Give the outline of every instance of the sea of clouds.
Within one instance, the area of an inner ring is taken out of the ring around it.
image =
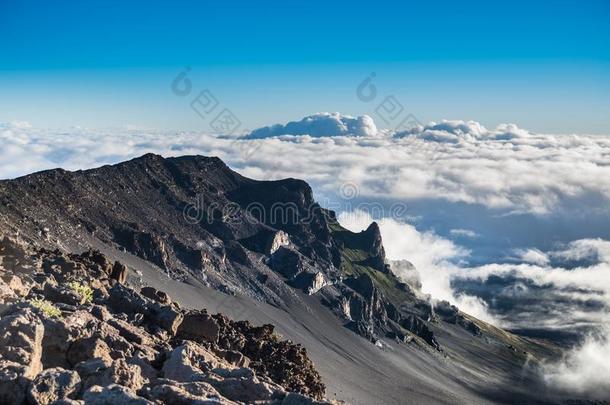
[[[508,123],[491,130],[474,121],[445,121],[416,126],[400,133],[378,129],[370,116],[354,117],[333,113],[321,113],[293,122],[262,128],[240,138],[193,132],[174,132],[116,128],[94,130],[83,128],[39,129],[22,122],[0,124],[0,178],[6,179],[54,167],[76,170],[120,162],[150,152],[171,156],[198,154],[219,157],[241,174],[259,179],[302,178],[310,182],[320,203],[337,211],[340,222],[352,230],[362,230],[373,220],[378,220],[389,260],[407,260],[415,265],[424,293],[456,303],[460,308],[490,322],[535,336],[544,336],[578,345],[561,363],[547,365],[545,376],[550,384],[608,396],[609,363],[598,360],[610,356],[608,339],[610,294],[610,136],[535,134]],[[405,207],[398,216],[392,208],[398,203]]]

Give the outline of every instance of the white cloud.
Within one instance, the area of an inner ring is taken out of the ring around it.
[[[527,263],[534,264],[542,266],[547,265],[550,261],[548,255],[538,249],[517,249],[516,252],[520,261]]]
[[[32,128],[32,126],[29,122],[25,121],[10,121],[12,122],[4,123],[0,122],[0,129],[12,129],[10,128],[19,129],[28,129]]]
[[[556,363],[546,364],[543,368],[544,376],[547,383],[562,391],[578,392],[591,398],[606,399],[610,398],[610,352],[609,330],[606,330],[604,336],[589,336],[583,344],[568,353],[562,361]]]
[[[377,128],[372,118],[366,115],[358,117],[354,117],[337,113],[320,113],[306,117],[297,122],[290,122],[285,125],[279,124],[256,129],[248,136],[253,139],[259,139],[273,137],[283,135],[308,135],[314,137],[321,137],[344,136],[348,135],[357,136],[376,136],[378,132]]]
[[[594,239],[584,239],[570,242],[564,249],[550,252],[550,256],[555,260],[571,262],[581,262],[598,263],[602,262],[606,263],[610,263],[610,241],[603,240],[599,238]]]
[[[610,270],[609,241],[584,239],[572,242],[563,249],[549,252],[542,252],[535,249],[523,250],[521,257],[522,263],[515,264],[495,263],[464,269],[455,276],[463,283],[469,280],[488,289],[502,280],[502,290],[488,290],[492,301],[504,301],[504,314],[497,314],[507,327],[525,329],[534,328],[578,333],[580,329],[607,332],[610,327]],[[567,268],[551,265],[558,256],[562,259],[581,261],[583,252],[596,258],[596,261],[582,262],[587,264],[579,267]]]
[[[457,228],[455,229],[451,229],[449,233],[450,233],[451,236],[458,238],[465,238],[474,239],[480,236],[477,233],[473,231],[468,229]]]
[[[468,142],[487,140],[501,140],[508,141],[517,138],[531,136],[527,131],[519,128],[513,124],[502,124],[494,130],[489,130],[479,123],[475,121],[449,120],[444,120],[439,123],[432,122],[426,125],[418,125],[408,130],[395,133],[394,136],[399,138],[412,136],[424,140],[436,142],[458,143],[463,141]]]

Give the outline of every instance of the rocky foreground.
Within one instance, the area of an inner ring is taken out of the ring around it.
[[[5,237],[0,243],[0,404],[223,404],[246,403],[273,404],[324,404],[325,387],[303,347],[285,340],[276,334],[272,325],[254,326],[247,321],[235,322],[220,314],[212,315],[203,310],[185,310],[163,292],[147,287],[138,292],[125,284],[127,268],[118,262],[111,263],[102,253],[91,250],[81,254],[69,254],[41,249],[30,249]]]

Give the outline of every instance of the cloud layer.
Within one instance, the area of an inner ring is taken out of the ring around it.
[[[319,113],[303,118],[300,122],[293,121],[286,124],[287,125],[278,124],[257,129],[247,136],[248,138],[255,139],[260,139],[273,137],[283,135],[308,135],[314,137],[355,136],[376,136],[378,132],[377,128],[372,118],[366,115],[355,117],[338,113]]]

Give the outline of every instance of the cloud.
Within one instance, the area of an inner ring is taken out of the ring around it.
[[[32,126],[29,122],[25,121],[13,121],[6,123],[1,123],[0,121],[0,129],[12,129],[10,128],[17,129],[28,129],[32,128]]]
[[[453,143],[465,142],[501,140],[508,141],[514,139],[527,137],[531,135],[528,131],[519,128],[513,124],[502,124],[494,130],[489,130],[479,123],[475,121],[449,120],[444,120],[439,123],[432,122],[426,125],[417,125],[408,130],[394,133],[394,137],[400,138],[412,136],[427,141]]]
[[[480,236],[475,232],[471,230],[459,228],[455,229],[451,229],[449,232],[451,236],[458,238],[465,238],[474,239]]]
[[[517,249],[516,252],[518,256],[518,259],[522,262],[539,265],[543,266],[548,264],[550,260],[549,259],[548,255],[538,249]]]
[[[358,117],[354,117],[337,113],[319,113],[303,118],[300,122],[293,121],[286,124],[287,125],[278,124],[257,129],[252,132],[248,137],[252,139],[259,139],[273,137],[283,135],[308,135],[314,137],[321,137],[344,136],[348,135],[357,136],[376,136],[378,132],[377,128],[372,118],[366,115]]]
[[[572,342],[579,334],[608,329],[610,325],[610,268],[609,241],[584,239],[569,243],[562,249],[546,252],[530,249],[521,252],[521,263],[494,263],[464,269],[456,275],[452,282],[452,287],[457,291],[479,296],[487,303],[491,312],[500,317],[507,327],[523,330],[536,330],[549,336],[549,332],[556,331],[555,338],[563,337]],[[585,264],[579,267],[560,267],[559,262],[573,264],[575,259]],[[584,251],[587,258],[596,257],[596,261],[582,261]]]
[[[543,370],[544,378],[548,384],[561,391],[577,392],[592,398],[606,399],[610,398],[610,384],[609,380],[610,374],[610,348],[609,331],[605,330],[604,336],[589,336],[582,345],[571,351],[561,361],[544,365]]]
[[[584,239],[570,242],[564,249],[550,252],[549,254],[553,261],[568,267],[584,267],[602,263],[610,263],[610,242],[599,238],[594,239]]]

